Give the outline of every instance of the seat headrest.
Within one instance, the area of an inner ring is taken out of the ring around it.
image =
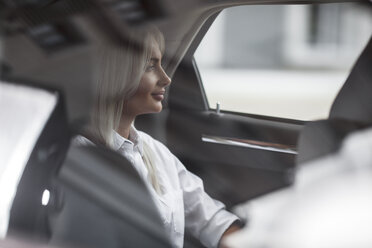
[[[372,122],[372,36],[367,45],[358,59],[345,83],[338,94],[330,110],[329,118],[341,118],[363,122]]]

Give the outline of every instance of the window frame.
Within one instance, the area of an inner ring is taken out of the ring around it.
[[[196,36],[189,48],[184,58],[186,60],[191,60],[191,62],[196,74],[198,82],[206,109],[211,112],[216,112],[216,108],[210,106],[207,95],[200,72],[197,61],[194,56],[197,49],[207,33],[209,29],[213,24],[222,11],[231,8],[243,6],[249,6],[247,5],[239,5],[237,6],[229,6],[229,7],[217,10],[214,14],[212,14],[202,26]],[[305,120],[274,116],[257,114],[242,112],[226,110],[220,109],[219,112],[222,113],[239,115],[240,116],[253,118],[257,119],[266,120],[303,125],[314,120]],[[321,5],[314,3],[310,3],[305,6]],[[350,3],[348,2],[330,2],[335,4],[340,3]],[[346,77],[340,88],[341,89],[345,82],[347,78]],[[287,4],[278,4],[281,5],[294,5],[289,3]],[[337,91],[335,99],[339,93]],[[358,58],[358,55],[355,59],[355,62]],[[268,4],[271,5],[279,5],[277,4]],[[327,119],[330,117],[322,118],[323,119]],[[330,107],[331,108],[333,103],[332,103]],[[351,66],[350,70],[353,68]]]

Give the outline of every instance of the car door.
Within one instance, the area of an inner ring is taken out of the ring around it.
[[[229,207],[269,192],[291,185],[294,178],[297,139],[305,121],[327,117],[327,110],[347,75],[346,67],[351,65],[359,52],[349,57],[349,64],[337,65],[336,59],[322,65],[328,74],[318,74],[317,68],[323,56],[316,57],[314,64],[301,64],[305,57],[293,53],[292,49],[286,48],[289,32],[311,32],[311,23],[303,26],[306,30],[293,28],[294,18],[288,23],[280,21],[284,18],[288,22],[288,15],[303,20],[307,14],[321,13],[320,16],[329,15],[335,8],[342,11],[351,6],[326,4],[325,6],[313,5],[300,6],[297,10],[292,5],[238,6],[228,17],[236,22],[225,23],[225,39],[232,35],[231,29],[237,29],[236,33],[248,32],[247,36],[256,37],[262,32],[262,38],[246,45],[257,45],[249,51],[254,55],[255,51],[262,52],[255,58],[260,62],[261,57],[268,57],[268,64],[276,61],[275,52],[264,54],[269,50],[278,45],[276,51],[279,55],[283,50],[292,51],[290,63],[292,67],[288,72],[301,71],[296,77],[281,78],[281,74],[275,74],[281,66],[274,66],[274,74],[263,74],[263,78],[271,76],[270,80],[278,81],[279,86],[275,85],[276,91],[269,90],[256,97],[262,102],[257,105],[267,104],[268,108],[263,111],[244,111],[224,109],[224,98],[214,106],[206,89],[205,77],[200,69],[199,64],[194,55],[206,33],[218,16],[219,12],[211,16],[200,29],[174,75],[169,97],[169,114],[167,118],[167,145],[188,169],[202,178],[207,192],[213,197],[222,201]],[[217,82],[208,82],[208,90],[223,86],[221,96],[235,97],[229,93],[233,87],[236,91],[245,91],[222,74],[222,81],[217,76],[213,77]],[[279,114],[275,112],[276,106],[288,98],[287,92],[292,92],[295,87],[302,93],[293,98],[286,109],[298,105],[297,113]],[[322,86],[306,83],[308,78],[312,81],[325,81],[330,74],[333,88],[327,92],[326,82]],[[225,49],[225,57],[232,53],[241,53],[244,57],[244,51],[230,48]],[[317,109],[317,102],[321,109],[317,114],[310,113],[306,116],[307,109]],[[275,25],[275,21],[282,22],[279,33]],[[327,95],[327,101],[321,101],[318,96]],[[297,82],[293,84],[287,81],[305,81],[302,85]],[[213,42],[208,46],[206,50],[213,50]],[[257,20],[247,18],[243,16],[256,16]],[[238,63],[231,56],[230,64]],[[232,70],[225,73],[238,73],[239,70]],[[311,100],[306,108],[303,101]],[[320,46],[321,41],[315,41],[313,44]],[[314,92],[310,90],[319,87],[320,91]],[[251,23],[251,29],[246,27],[247,22]],[[244,8],[250,11],[245,12],[237,8]],[[302,11],[303,16],[294,14]],[[333,17],[326,21],[330,22],[334,21]],[[251,87],[261,87],[258,83]],[[247,81],[256,79],[250,76]],[[272,102],[270,98],[280,99]],[[322,22],[315,28],[321,28]],[[311,54],[311,45],[307,48]],[[314,73],[307,74],[306,69]],[[248,33],[254,29],[258,32]],[[208,56],[214,56],[212,51]],[[239,58],[244,64],[244,59]],[[278,37],[284,37],[281,41]],[[261,46],[267,42],[267,46]]]
[[[293,181],[293,171],[295,167],[296,141],[303,122],[233,112],[214,109],[209,107],[197,66],[193,54],[199,42],[214,18],[212,17],[199,33],[175,74],[170,92],[169,105],[170,112],[167,125],[168,131],[167,135],[168,145],[186,166],[190,170],[202,178],[207,192],[213,197],[221,200],[229,207],[265,193],[290,185]]]

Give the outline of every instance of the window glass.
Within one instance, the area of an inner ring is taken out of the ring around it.
[[[338,4],[304,5],[286,5],[240,6],[224,10],[217,18],[205,36],[196,52],[195,57],[205,89],[210,108],[214,109],[218,101],[222,110],[302,120],[311,120],[323,118],[327,118],[332,102],[345,81],[354,63],[366,44],[372,32],[372,15],[369,8],[359,4],[342,3]]]
[[[16,192],[18,184],[31,153],[42,130],[57,102],[57,95],[46,91],[34,88],[6,83],[0,81],[0,130],[4,130],[0,134],[0,229],[0,239],[4,238],[7,231],[10,211]],[[39,203],[42,204],[42,198]]]

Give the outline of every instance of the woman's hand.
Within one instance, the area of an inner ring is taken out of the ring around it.
[[[221,238],[219,248],[228,248],[224,243],[224,239],[231,234],[241,229],[241,225],[240,225],[239,221],[237,221],[233,223],[224,233]]]

